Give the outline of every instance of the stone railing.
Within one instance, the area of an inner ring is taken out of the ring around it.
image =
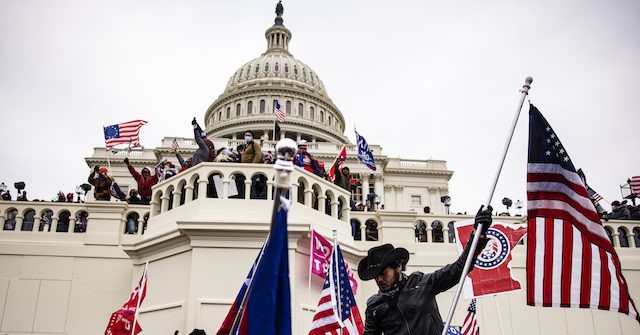
[[[272,200],[274,191],[273,184],[274,177],[276,172],[272,165],[261,164],[215,163],[202,163],[154,186],[150,212],[152,217],[157,216],[191,202],[210,198],[248,200]],[[335,218],[348,222],[350,209],[349,205],[350,193],[328,181],[307,172],[296,166],[291,175],[292,189],[291,198],[299,203]]]
[[[358,241],[379,243],[388,241],[384,231],[385,225],[393,222],[402,221],[404,225],[395,225],[394,229],[400,231],[407,241],[413,237],[414,242],[429,243],[442,243],[446,244],[455,243],[455,234],[452,228],[457,221],[466,220],[473,220],[474,216],[468,215],[447,215],[425,214],[413,212],[391,212],[382,210],[377,212],[371,212],[351,211],[350,216],[353,238]],[[640,220],[610,220],[604,222],[604,226],[614,247],[629,248],[640,248]],[[526,224],[526,217],[518,216],[494,216],[492,221],[513,224]],[[403,219],[398,220],[399,216]]]

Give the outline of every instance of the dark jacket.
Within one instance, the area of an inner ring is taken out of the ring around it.
[[[97,177],[96,174],[93,170],[88,177],[88,182],[94,186],[94,196],[96,200],[109,201],[111,197],[111,193],[110,190],[112,182],[109,178],[105,178],[99,175]]]
[[[351,177],[343,175],[339,168],[339,165],[337,161],[334,165],[334,173],[335,177],[334,184],[339,186],[343,188],[348,191],[351,191],[351,187],[350,178]]]
[[[464,251],[456,261],[432,273],[427,274],[417,271],[403,278],[396,289],[386,293],[379,292],[368,300],[365,315],[365,326],[364,335],[378,335],[382,334],[389,335],[440,335],[444,326],[436,300],[436,295],[453,287],[458,283],[471,243],[468,243]],[[489,239],[481,238],[473,261],[486,244]]]

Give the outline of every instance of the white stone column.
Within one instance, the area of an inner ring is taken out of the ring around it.
[[[366,205],[367,196],[369,193],[369,176],[371,176],[367,173],[361,173],[360,175],[362,182],[362,201],[365,206],[364,211],[368,213],[369,209]]]
[[[172,207],[174,209],[180,206],[180,201],[182,193],[181,190],[177,189],[179,190],[175,190],[173,194],[174,194],[173,202]]]
[[[335,218],[339,217],[338,216],[338,205],[339,205],[338,201],[334,199],[335,200],[331,202],[331,216]]]
[[[390,210],[396,210],[396,206],[395,202],[396,198],[395,193],[395,187],[392,185],[384,185],[385,194],[387,192],[389,192],[389,197],[386,197],[387,201],[388,200],[385,204],[385,209]]]
[[[384,191],[382,181],[382,174],[378,173],[374,175],[374,191],[380,198],[380,204],[385,204],[384,195]]]
[[[76,219],[72,217],[70,217],[69,220],[69,224],[67,228],[67,232],[69,232],[76,229],[75,228]]]
[[[20,231],[22,227],[23,220],[23,216],[19,215],[17,215],[15,219],[15,223],[14,230],[16,231]]]
[[[396,194],[396,210],[401,211],[405,210],[403,200],[403,190],[404,186],[398,185],[395,186]]]
[[[189,185],[188,185],[186,186],[185,187],[185,204],[192,201],[193,199],[193,186]]]
[[[251,178],[246,178],[244,184],[245,182],[245,199],[250,199],[251,189],[251,182],[252,184]]]
[[[197,198],[198,200],[203,199],[205,199],[207,195],[207,191],[208,179],[203,177],[198,180],[198,193]]]
[[[160,213],[163,213],[168,211],[170,197],[166,192],[162,194],[161,201],[161,208]]]
[[[33,227],[31,231],[38,231],[41,222],[41,218],[37,216],[34,217],[34,222]],[[1,221],[1,217],[0,219]],[[2,221],[4,221],[3,219]]]
[[[325,213],[326,205],[326,195],[324,194],[319,194],[318,199],[318,211],[323,214]]]
[[[57,227],[59,220],[59,218],[57,217],[52,217],[51,231],[53,232],[57,232]]]
[[[619,232],[618,234],[617,230],[613,230],[613,235],[612,233],[613,239],[613,246],[616,247],[620,247],[619,236]]]
[[[309,190],[305,190],[305,195],[304,202],[305,206],[310,207],[312,207],[312,198],[313,190],[311,189],[307,189]]]

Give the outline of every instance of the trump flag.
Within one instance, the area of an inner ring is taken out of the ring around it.
[[[314,230],[312,230],[311,239],[311,272],[316,275],[322,278],[326,278],[331,260],[331,256],[333,249],[333,244],[327,240],[321,235]],[[355,278],[354,272],[350,269],[349,265],[345,263],[346,270],[348,279],[349,279],[353,293],[357,293],[358,284]]]
[[[510,263],[512,259],[511,252],[520,240],[522,240],[527,231],[526,225],[510,224],[494,222],[489,229],[487,233],[489,241],[478,257],[476,261],[474,270],[469,273],[463,287],[466,299],[470,298],[522,289],[521,288],[520,282],[512,276]],[[473,226],[474,220],[463,220],[455,223],[456,243],[459,254],[463,251],[468,242],[470,234],[474,229]]]

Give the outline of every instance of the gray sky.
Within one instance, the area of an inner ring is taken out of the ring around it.
[[[346,135],[354,141],[353,125],[371,144],[380,144],[389,157],[446,160],[454,174],[450,182],[451,210],[474,212],[487,198],[526,75],[534,76],[530,97],[552,125],[576,166],[584,169],[590,185],[610,202],[620,198],[619,185],[640,172],[640,160],[637,153],[637,128],[640,118],[634,104],[640,70],[640,2],[633,0],[507,2],[503,1],[326,1],[284,1],[284,24],[294,33],[289,49],[295,57],[312,67],[323,81],[332,100],[346,117]],[[163,136],[190,136],[190,120],[194,115],[202,122],[207,107],[217,98],[236,69],[266,50],[264,31],[273,24],[276,1],[155,0],[107,1],[83,0],[0,0],[0,107],[3,143],[0,149],[0,180],[12,186],[15,181],[26,181],[29,198],[51,199],[58,191],[71,192],[86,179],[89,169],[83,160],[95,147],[104,145],[102,126],[137,119],[148,120],[141,133],[143,146],[158,147]],[[527,108],[524,109],[494,197],[494,207],[504,208],[499,201],[504,197],[526,200]]]

